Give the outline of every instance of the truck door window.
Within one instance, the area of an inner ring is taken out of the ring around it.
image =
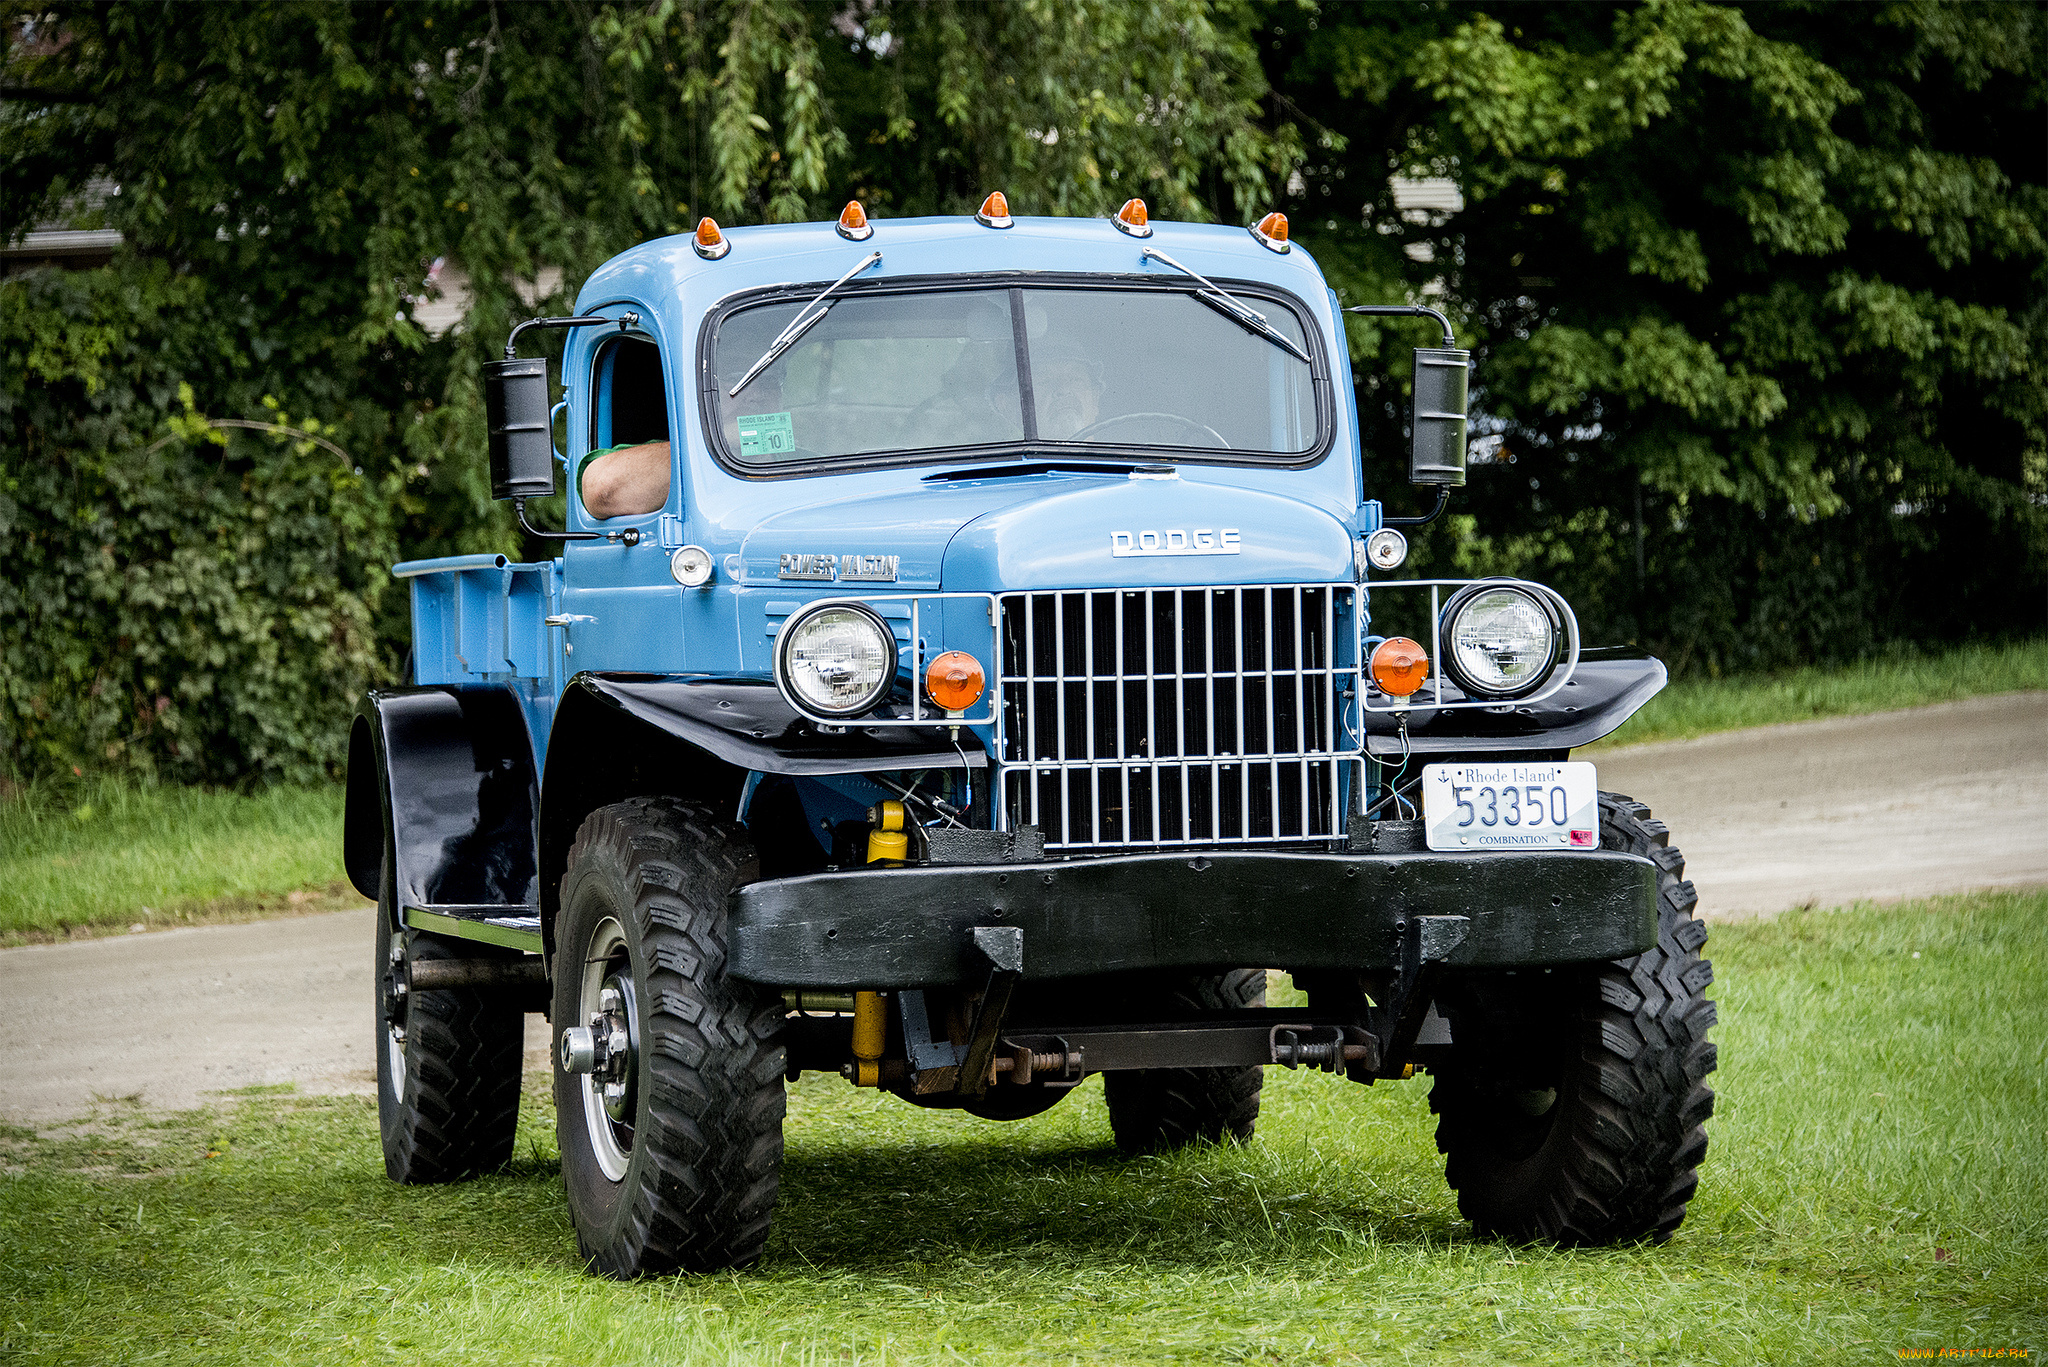
[[[644,338],[628,334],[606,344],[597,357],[593,377],[591,454],[580,466],[575,484],[586,511],[596,519],[658,512],[667,502],[672,465],[665,383],[659,348]]]
[[[594,375],[592,449],[668,440],[670,435],[664,374],[659,348],[650,341],[633,334],[609,341],[598,356]]]
[[[1312,368],[1179,289],[1023,287],[854,294],[837,300],[823,319],[736,395],[729,391],[803,305],[802,297],[735,309],[712,323],[710,408],[725,459],[743,468],[879,455],[942,458],[969,448],[1164,448],[1222,459],[1304,457],[1324,440]],[[1311,346],[1303,321],[1289,305],[1259,294],[1254,302],[1277,329],[1307,351]]]

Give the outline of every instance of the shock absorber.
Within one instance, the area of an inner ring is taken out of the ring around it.
[[[883,994],[873,991],[856,991],[853,995],[854,1010],[851,1079],[859,1087],[879,1087],[882,1058],[886,1045],[887,1021]],[[868,817],[872,828],[868,839],[867,862],[905,861],[909,854],[906,807],[901,801],[888,798],[869,810]]]
[[[854,1017],[852,1035],[852,1080],[857,1087],[876,1087],[880,1085],[881,1062],[886,1043],[887,1026],[884,994],[874,991],[856,991],[854,995]]]

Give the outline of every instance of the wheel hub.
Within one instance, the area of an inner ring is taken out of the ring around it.
[[[560,1063],[564,1072],[589,1076],[601,1099],[605,1112],[614,1122],[631,1123],[637,1058],[637,1018],[630,981],[620,973],[607,976],[599,991],[598,1010],[590,1016],[588,1025],[564,1029],[559,1042]]]
[[[598,926],[586,957],[581,1002],[587,1023],[563,1028],[557,1040],[558,1063],[563,1073],[579,1077],[587,1132],[600,1167],[614,1182],[624,1176],[632,1147],[637,1096],[639,1030],[637,1004],[630,967],[626,961],[624,930],[615,919],[608,917]]]
[[[386,1029],[386,1049],[393,1086],[401,1097],[405,1090],[407,1026],[410,990],[405,948],[402,938],[394,938],[390,948],[383,984],[383,1012]]]

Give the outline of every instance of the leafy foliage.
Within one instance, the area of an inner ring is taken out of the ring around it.
[[[186,325],[204,306],[204,284],[156,262],[130,259],[104,272],[32,272],[0,291],[0,408],[10,425],[10,452],[0,484],[0,537],[10,568],[0,587],[0,710],[11,767],[28,774],[117,766],[181,780],[227,780],[258,772],[297,782],[322,778],[336,758],[336,690],[361,690],[379,673],[373,616],[387,586],[394,525],[383,487],[340,459],[317,419],[294,420],[244,381],[229,388],[283,435],[214,428],[197,412],[184,374],[205,371],[218,335]],[[144,446],[139,435],[162,427],[165,435]]]
[[[1342,7],[1267,11],[1275,86],[1355,156],[1309,167],[1297,188],[1308,220],[1297,230],[1354,298],[1436,290],[1463,315],[1480,352],[1480,397],[1495,439],[1453,518],[1422,547],[1421,564],[1545,578],[1583,605],[1597,635],[1651,641],[1678,667],[1747,668],[1867,655],[1888,639],[2037,631],[2048,552],[2048,272],[2044,37],[2038,8],[2000,5],[1715,5],[1673,0],[1636,6]],[[1464,191],[1461,212],[1402,214],[1391,201],[1388,175],[1451,177]],[[1382,391],[1366,416],[1382,450],[1398,450],[1399,396]],[[1355,331],[1364,373],[1395,369],[1385,327]]]
[[[788,0],[548,6],[431,2],[384,7],[292,2],[202,6],[0,3],[0,146],[9,192],[0,203],[0,234],[11,238],[49,214],[123,230],[127,246],[113,270],[72,276],[39,269],[0,281],[0,421],[6,424],[0,543],[15,569],[5,586],[0,768],[24,777],[112,763],[193,779],[312,776],[338,767],[347,694],[400,673],[407,622],[383,569],[394,557],[502,548],[516,534],[488,497],[476,376],[517,315],[566,306],[587,271],[638,239],[682,230],[707,209],[735,222],[830,214],[850,191],[887,213],[958,210],[1002,182],[1021,211],[1099,212],[1135,192],[1186,216],[1248,211],[1294,163],[1293,143],[1258,120],[1263,83],[1240,5],[1171,0],[1079,10],[1058,3],[857,5],[841,12]],[[411,315],[439,258],[461,262],[476,295],[464,328],[430,340]],[[346,453],[218,429],[284,412]],[[95,208],[91,177],[116,187]]]

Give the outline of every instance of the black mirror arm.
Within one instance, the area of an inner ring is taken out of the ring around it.
[[[555,532],[533,528],[527,520],[524,510],[525,497],[514,497],[515,514],[520,526],[528,534],[539,539],[563,541],[590,541],[607,539],[605,535],[598,533]]]
[[[629,312],[616,319],[602,316],[548,317],[529,319],[514,326],[509,335],[505,347],[505,359],[510,360],[515,358],[517,342],[521,333],[530,328],[564,328],[616,324],[624,328],[638,325],[639,315]]]
[[[1383,518],[1380,525],[1384,527],[1412,527],[1425,525],[1436,519],[1447,507],[1451,488],[1447,485],[1438,485],[1435,503],[1427,513],[1414,517],[1403,517]]]
[[[1399,316],[1426,317],[1434,319],[1442,330],[1442,346],[1446,349],[1455,348],[1455,340],[1451,323],[1443,313],[1427,306],[1409,305],[1365,305],[1344,308],[1343,313],[1371,316]]]

